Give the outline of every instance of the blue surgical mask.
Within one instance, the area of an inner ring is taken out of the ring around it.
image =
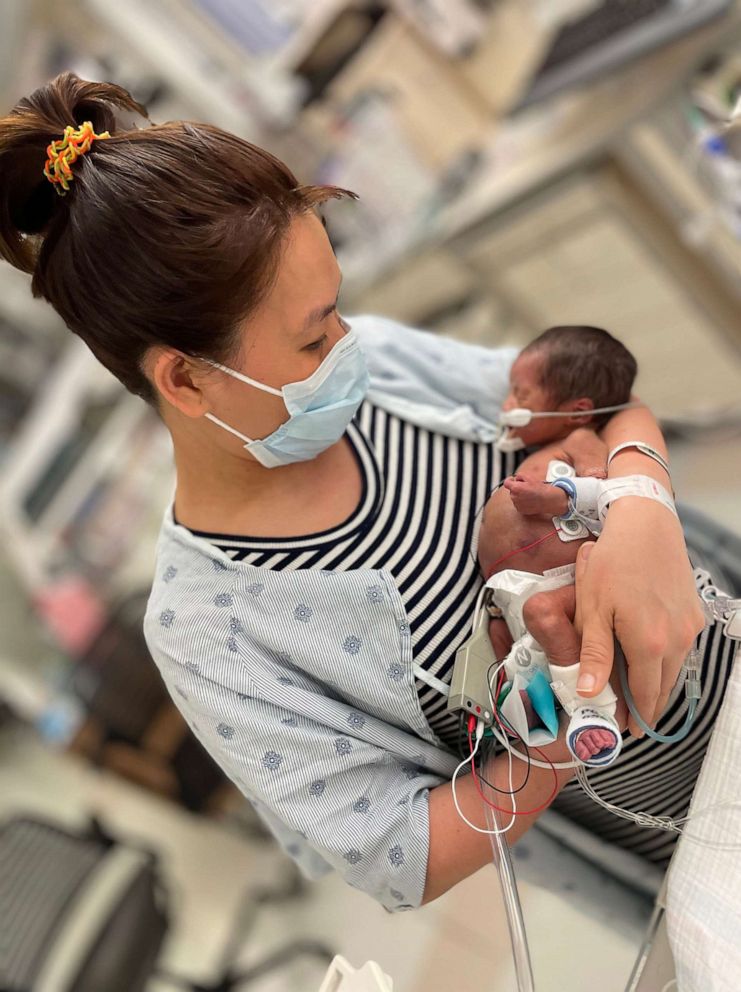
[[[314,373],[304,380],[289,383],[278,389],[259,382],[239,372],[215,362],[209,363],[230,375],[259,389],[282,397],[290,418],[264,439],[250,439],[209,413],[205,414],[207,418],[246,442],[244,447],[263,466],[271,468],[311,459],[340,440],[366,394],[369,379],[356,331],[350,329],[333,347]]]

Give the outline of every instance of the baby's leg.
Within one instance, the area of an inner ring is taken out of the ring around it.
[[[567,740],[570,749],[575,756],[585,763],[608,764],[620,752],[621,740],[618,724],[614,717],[614,693],[609,689],[604,690],[604,702],[600,696],[580,703],[575,690],[580,646],[578,635],[570,619],[574,601],[574,586],[565,586],[558,589],[538,593],[528,599],[523,608],[523,618],[529,631],[542,647],[549,659],[552,681],[564,684],[564,698],[569,700],[571,712]]]

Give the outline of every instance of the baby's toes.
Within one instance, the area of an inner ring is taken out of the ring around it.
[[[592,732],[593,736],[593,742],[596,748],[595,753],[603,749],[616,747],[617,741],[617,737],[612,731],[604,729],[597,729]]]
[[[575,749],[577,756],[581,760],[585,761],[597,754],[601,751],[605,749],[614,747],[617,742],[614,732],[602,729],[589,729],[580,734],[575,744]]]
[[[585,762],[593,756],[595,752],[588,740],[589,732],[584,732],[579,735],[574,743],[574,751],[576,755],[580,760]]]

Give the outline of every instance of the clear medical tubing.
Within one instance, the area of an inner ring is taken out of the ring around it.
[[[503,833],[490,834],[494,865],[498,871],[502,895],[507,917],[517,984],[517,992],[535,992],[534,982],[524,922],[509,847]],[[484,802],[487,825],[490,830],[501,831],[503,815]],[[482,768],[487,765],[494,752],[494,745],[485,745],[485,739],[481,741],[482,755]],[[487,799],[493,802],[497,802],[497,794],[481,780],[482,790]]]

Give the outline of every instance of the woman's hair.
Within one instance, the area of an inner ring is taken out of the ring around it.
[[[523,352],[541,354],[543,361],[540,370],[541,387],[546,391],[556,407],[566,401],[584,397],[592,399],[595,408],[617,405],[629,402],[633,385],[637,372],[637,363],[630,351],[607,331],[596,327],[563,325],[549,328],[527,345]],[[594,415],[591,426],[598,430],[610,419],[611,413]]]
[[[22,100],[0,122],[0,256],[32,276],[32,295],[46,299],[70,328],[127,389],[157,408],[157,392],[143,373],[143,359],[150,346],[168,346],[192,357],[207,357],[226,364],[239,352],[239,325],[259,305],[275,279],[283,240],[292,219],[330,198],[356,195],[334,186],[302,186],[287,166],[268,152],[211,124],[177,121],[131,129],[119,121],[127,112],[147,116],[147,110],[124,89],[112,83],[86,81],[66,71]],[[74,165],[69,191],[62,197],[43,173],[49,142],[61,139],[66,125],[78,126],[88,119],[96,132],[109,131],[112,137],[96,141]]]

